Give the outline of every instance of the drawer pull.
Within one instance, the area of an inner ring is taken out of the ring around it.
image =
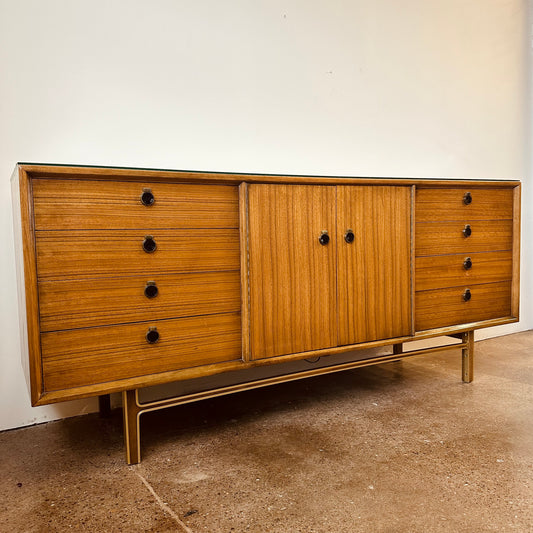
[[[349,244],[354,242],[355,236],[353,230],[349,229],[348,229],[345,234],[344,237],[345,242]]]
[[[152,327],[150,328],[149,328],[145,336],[148,343],[151,344],[158,342],[160,336],[158,331],[156,327]]]
[[[144,289],[144,293],[147,298],[155,298],[158,294],[158,288],[155,281],[148,281]]]
[[[471,226],[468,224],[466,224],[463,230],[462,229],[464,237],[466,238],[470,237],[472,233]]]
[[[463,203],[466,205],[470,205],[472,202],[472,196],[470,192],[466,192],[463,197]]]
[[[470,289],[466,289],[463,294],[462,297],[465,302],[468,302],[471,298],[471,293]]]
[[[153,253],[157,248],[157,246],[153,236],[149,235],[146,235],[143,242],[143,250],[147,253]]]
[[[142,193],[141,196],[141,203],[146,206],[151,206],[155,202],[155,198],[150,188],[144,188]]]
[[[325,246],[326,245],[329,243],[330,239],[330,238],[327,231],[325,229],[321,234],[318,240],[319,240],[320,244]]]
[[[468,257],[464,260],[463,265],[464,269],[467,270],[471,269],[472,267],[472,261],[470,257]]]

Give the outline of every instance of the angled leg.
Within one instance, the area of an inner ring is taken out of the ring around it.
[[[462,334],[462,341],[466,346],[462,348],[462,378],[463,382],[469,383],[473,381],[474,377],[474,331],[469,331]]]
[[[123,392],[123,407],[124,429],[124,437],[126,453],[126,460],[128,464],[135,464],[139,463],[141,459],[140,454],[140,433],[139,420],[141,409],[138,403],[138,390],[129,390]]]

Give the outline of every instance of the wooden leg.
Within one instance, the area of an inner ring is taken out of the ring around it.
[[[462,348],[462,378],[463,382],[469,383],[473,381],[474,377],[474,331],[470,331],[462,334],[462,338],[463,342],[466,346]]]
[[[393,353],[394,355],[398,355],[403,353],[403,344],[401,343],[397,343],[399,344],[393,344]]]
[[[124,437],[126,453],[126,460],[128,464],[135,464],[139,463],[141,459],[140,454],[140,437],[139,416],[141,410],[138,403],[138,395],[137,390],[129,390],[123,392],[123,407],[124,429]]]
[[[101,418],[109,418],[111,414],[111,409],[110,396],[111,395],[107,394],[106,395],[102,395],[98,397],[99,407],[99,414]]]

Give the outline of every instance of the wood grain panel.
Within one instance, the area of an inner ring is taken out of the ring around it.
[[[415,326],[417,331],[494,319],[507,317],[511,317],[511,281],[474,285],[417,292],[415,296]],[[471,290],[471,298],[467,303],[462,299],[466,288]]]
[[[348,184],[361,185],[415,185],[426,188],[435,187],[465,187],[469,190],[473,190],[486,187],[516,187],[521,182],[514,180],[497,180],[437,179],[397,178],[342,177],[322,176],[282,175],[263,174],[226,173],[156,169],[148,169],[125,167],[74,166],[21,163],[19,167],[35,178],[89,179],[107,181],[112,180],[144,182],[148,180],[152,182],[191,183],[223,183],[238,184],[244,181],[251,183],[283,183],[325,185],[344,185]]]
[[[227,314],[140,323],[45,333],[41,334],[44,383],[45,392],[83,386],[214,363],[239,359],[241,355],[241,327],[239,314]],[[161,337],[157,343],[148,345],[145,335],[149,327],[156,327]]]
[[[338,243],[337,290],[339,334],[339,344],[352,344],[386,338],[398,337],[410,334],[412,330],[411,313],[411,288],[410,271],[411,249],[411,189],[407,187],[365,186],[338,186],[337,191],[337,229]],[[343,237],[348,229],[354,230],[355,242],[347,243]]]
[[[498,221],[486,220],[468,222],[471,228],[471,237],[465,237],[463,231],[466,225],[462,222],[451,222],[417,223],[415,227],[415,256],[453,254],[511,250],[513,241],[513,220],[504,220]]]
[[[39,303],[38,298],[34,232],[31,193],[32,189],[30,180],[26,172],[21,167],[16,167],[12,177],[13,222],[17,282],[19,321],[21,332],[21,361],[27,385],[29,389],[32,405],[36,405],[41,395],[42,391],[41,360],[39,326]]]
[[[513,213],[513,190],[509,188],[494,188],[472,189],[468,186],[428,189],[417,188],[416,197],[416,222],[445,221],[464,221],[498,219],[512,219]],[[463,201],[463,197],[468,191],[471,195],[473,201],[467,206]]]
[[[191,316],[235,312],[240,311],[240,275],[237,271],[183,274],[148,275],[124,278],[112,278],[43,282],[39,284],[41,331],[48,331],[96,326]],[[155,281],[159,294],[154,298],[147,298],[143,292],[148,281]]]
[[[247,211],[248,201],[248,183],[242,183],[239,187],[240,232],[240,252],[241,256],[240,263],[241,287],[241,313],[242,335],[242,355],[243,361],[248,362],[250,359],[250,332],[249,311],[248,258],[248,215]]]
[[[521,231],[520,227],[521,215],[521,186],[517,185],[513,190],[514,203],[513,208],[513,269],[512,300],[512,313],[514,317],[519,318],[520,283],[520,249]]]
[[[312,350],[336,345],[336,316],[335,273],[336,253],[335,217],[335,188],[322,186],[278,185],[249,185],[249,239],[251,356],[255,359]],[[319,243],[319,238],[323,230],[329,231],[330,243],[324,246]]]
[[[239,228],[238,189],[234,186],[193,184],[169,184],[153,182],[139,183],[134,182],[37,179],[33,183],[35,225],[37,230],[117,229],[133,229],[141,227],[160,228]],[[156,200],[151,206],[142,205],[140,198],[144,188],[150,188]]]
[[[416,291],[458,286],[469,284],[478,284],[502,281],[512,279],[512,254],[509,250],[505,252],[496,252],[435,256],[420,257],[416,259]],[[471,260],[473,266],[467,271],[464,267],[464,262],[468,256]]]
[[[40,281],[79,278],[113,277],[139,274],[152,276],[158,274],[224,270],[238,270],[240,265],[239,238],[239,229],[200,229],[196,230],[110,230],[105,232],[87,231],[72,231],[68,232],[48,231],[38,232],[36,241],[38,274]],[[157,245],[156,252],[146,253],[141,246],[147,234],[152,235]]]

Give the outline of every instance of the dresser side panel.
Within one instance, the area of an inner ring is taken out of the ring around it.
[[[519,185],[514,188],[513,195],[513,242],[512,246],[513,262],[512,284],[511,297],[511,312],[513,317],[519,320],[520,280],[520,253],[521,231],[521,186]]]
[[[39,326],[39,313],[37,283],[35,244],[32,203],[31,180],[27,173],[21,167],[17,165],[11,179],[13,210],[13,220],[18,298],[18,306],[21,352],[21,362],[31,399],[32,405],[36,405],[42,393],[42,371]]]

